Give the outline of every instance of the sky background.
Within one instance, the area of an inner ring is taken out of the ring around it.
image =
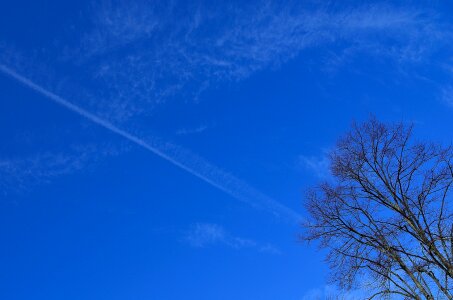
[[[417,138],[451,144],[453,125],[453,86],[452,5],[447,1],[406,1],[382,2],[360,1],[204,1],[19,1],[0,3],[0,262],[0,299],[320,299],[337,291],[327,282],[328,268],[323,261],[325,253],[298,241],[300,222],[306,215],[303,206],[304,191],[316,182],[329,179],[327,154],[354,120],[364,121],[372,114],[384,122],[414,122]]]

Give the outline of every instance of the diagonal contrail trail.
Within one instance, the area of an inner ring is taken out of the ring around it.
[[[201,158],[178,146],[167,143],[162,143],[157,139],[151,140],[149,139],[145,140],[122,129],[88,111],[49,91],[13,70],[4,65],[0,64],[0,71],[29,88],[71,111],[114,133],[115,133],[151,152],[214,187],[239,200],[246,202],[254,207],[263,208],[271,212],[275,215],[291,220],[289,221],[299,222],[302,218],[298,213],[255,189],[239,179],[215,166]]]

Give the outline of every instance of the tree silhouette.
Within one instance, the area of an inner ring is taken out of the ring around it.
[[[450,192],[453,182],[453,148],[431,143],[414,141],[412,127],[402,124],[384,124],[373,118],[364,123],[353,125],[349,133],[339,140],[330,157],[333,179],[322,183],[309,190],[305,204],[310,218],[303,224],[305,228],[301,238],[306,241],[318,240],[321,248],[328,249],[327,261],[332,271],[331,280],[344,289],[356,288],[364,278],[368,278],[369,298],[436,299],[453,299],[453,200]]]

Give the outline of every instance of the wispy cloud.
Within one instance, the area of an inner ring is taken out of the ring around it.
[[[259,1],[258,3],[239,6],[226,5],[211,5],[207,3],[162,5],[156,2],[148,2],[101,5],[97,7],[92,19],[94,26],[82,36],[79,49],[73,56],[99,87],[104,87],[109,101],[104,108],[110,111],[109,117],[118,121],[142,112],[149,112],[157,105],[177,96],[187,99],[197,98],[200,92],[221,82],[242,80],[265,68],[278,66],[300,55],[304,50],[333,45],[337,51],[333,61],[323,63],[338,66],[358,53],[367,54],[373,57],[387,57],[399,62],[418,62],[429,59],[431,52],[452,34],[437,26],[435,20],[436,16],[412,7],[391,6],[384,4],[372,4],[352,7],[325,5],[321,3],[306,5],[296,2],[282,5],[276,1]]]
[[[444,86],[441,90],[441,99],[445,104],[451,108],[453,108],[453,86],[447,85],[449,86]]]
[[[40,153],[31,156],[16,158],[4,158],[0,160],[0,189],[4,194],[11,190],[18,191],[23,191],[27,187],[39,183],[47,182],[55,177],[71,173],[80,169],[85,163],[85,156],[76,156],[60,153]]]
[[[398,70],[404,66],[423,63],[433,65],[444,59],[434,56],[452,37],[451,26],[445,26],[434,12],[414,6],[394,5],[379,3],[350,6],[346,4],[333,5],[317,1],[304,3],[300,1],[284,2],[266,0],[238,5],[222,3],[213,4],[208,1],[163,3],[158,1],[118,2],[114,1],[92,6],[92,10],[84,13],[90,16],[84,31],[74,32],[74,42],[61,41],[60,59],[52,62],[56,69],[60,66],[75,70],[84,88],[96,87],[85,94],[80,104],[99,115],[106,116],[117,124],[123,124],[137,116],[151,114],[163,104],[174,100],[190,102],[199,100],[203,91],[225,83],[243,80],[264,69],[275,68],[297,57],[303,57],[306,50],[317,49],[324,54],[317,58],[307,55],[307,67],[315,65],[317,70],[336,70],[364,55],[372,59],[390,59]],[[21,71],[16,52],[0,44],[2,61]],[[40,80],[51,72],[46,71],[33,77],[33,67],[21,72]],[[70,90],[65,93],[58,88],[51,88],[61,94],[82,94],[77,87],[65,87]],[[33,65],[38,61],[51,61],[48,56],[33,58]],[[61,74],[53,77],[67,78]]]
[[[235,249],[242,249],[247,248],[256,250],[260,252],[271,254],[281,254],[280,250],[271,244],[262,244],[254,240],[240,237],[233,235],[225,230],[224,227],[217,224],[207,223],[197,223],[188,231],[184,237],[184,239],[191,247],[201,248],[219,245],[223,245]]]
[[[118,127],[113,124],[53,93],[36,84],[25,77],[4,65],[0,65],[0,72],[10,77],[45,97],[55,103],[106,129],[141,147],[176,166],[206,183],[237,199],[247,203],[256,208],[267,210],[276,216],[294,222],[298,222],[302,219],[298,213],[279,202],[273,199],[253,188],[243,181],[217,167],[201,158],[178,146],[164,142],[158,138],[152,137],[144,139]]]
[[[342,55],[352,56],[359,52],[374,56],[387,56],[400,62],[405,61],[417,62],[427,59],[438,43],[433,42],[447,40],[451,33],[434,23],[435,15],[421,11],[414,7],[400,7],[381,4],[366,5],[355,7],[324,5],[320,3],[305,5],[295,3],[284,5],[270,1],[263,1],[256,5],[244,5],[240,7],[203,4],[173,5],[163,5],[156,2],[110,3],[97,6],[92,21],[93,27],[82,35],[78,50],[69,54],[67,64],[77,61],[75,66],[101,96],[91,98],[88,92],[75,94],[77,89],[72,89],[76,97],[92,99],[89,106],[86,101],[68,102],[38,85],[4,67],[1,70],[63,106],[147,149],[213,186],[247,203],[296,218],[300,217],[296,213],[229,174],[182,148],[157,139],[144,140],[110,123],[120,124],[127,119],[145,112],[149,113],[155,106],[175,96],[187,99],[194,98],[201,91],[220,82],[242,80],[265,68],[278,66],[302,54],[304,50],[331,45],[340,52],[335,63],[341,65]],[[300,162],[320,177],[325,177],[326,161],[323,157],[301,157]],[[2,60],[9,61],[15,57],[11,54],[2,55]],[[188,134],[191,130],[182,128],[178,134]],[[192,132],[200,132],[205,129],[201,126]],[[81,106],[91,108],[84,111]]]
[[[364,291],[358,290],[342,291],[336,287],[332,285],[327,285],[318,288],[314,288],[308,291],[302,296],[302,300],[321,300],[328,299],[349,300],[354,300],[365,299],[366,295]]]
[[[249,239],[240,238],[232,235],[226,232],[222,226],[216,224],[204,223],[198,223],[189,231],[185,237],[185,239],[191,246],[196,247],[202,247],[211,246],[217,244],[223,244],[236,249],[255,247],[257,242]]]
[[[331,178],[330,166],[330,162],[329,157],[327,151],[323,151],[323,153],[317,156],[313,156],[301,155],[298,158],[297,162],[298,166],[310,172],[319,179],[327,179]]]
[[[115,146],[97,144],[99,145],[85,145],[73,147],[66,151],[62,152],[42,152],[26,155],[16,156],[0,157],[0,192],[5,194],[11,192],[21,192],[25,191],[31,186],[48,183],[58,177],[71,174],[85,169],[106,156],[116,156],[125,150]]]
[[[176,131],[176,134],[179,135],[185,135],[196,134],[201,133],[208,129],[208,126],[206,125],[202,125],[194,128],[181,128]]]

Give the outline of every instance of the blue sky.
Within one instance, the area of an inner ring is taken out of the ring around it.
[[[328,269],[318,248],[299,243],[300,221],[306,215],[302,206],[304,190],[318,181],[329,179],[327,154],[339,136],[347,130],[353,120],[365,120],[372,114],[384,121],[414,122],[418,138],[451,143],[453,110],[452,5],[444,1],[405,1],[383,2],[359,1],[286,1],[231,2],[217,1],[73,1],[19,1],[1,4],[0,15],[0,213],[0,299],[317,299],[337,291],[327,281]]]

